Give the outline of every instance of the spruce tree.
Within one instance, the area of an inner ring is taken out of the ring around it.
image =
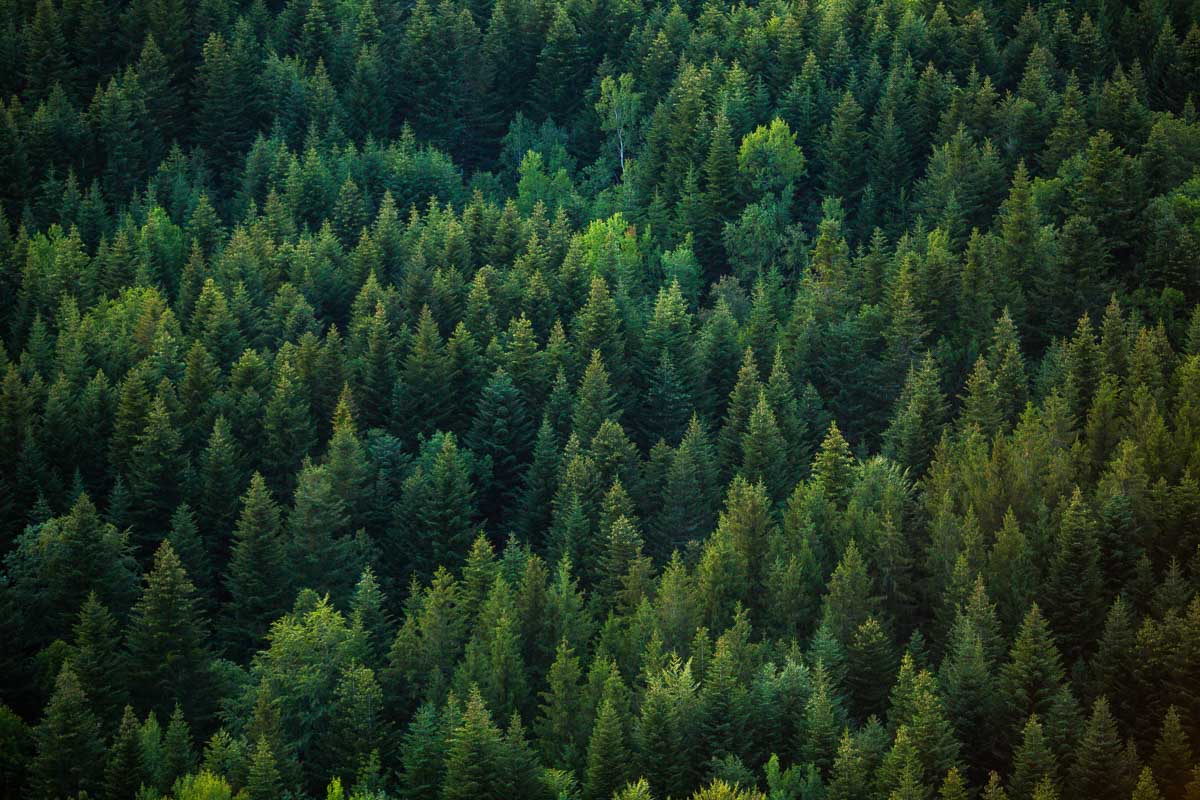
[[[499,522],[502,513],[513,507],[520,493],[522,476],[532,448],[534,432],[527,412],[525,400],[503,368],[498,368],[482,391],[466,444],[476,456],[487,459],[490,463],[491,476],[490,488],[480,497],[480,512],[494,523]]]
[[[590,800],[607,800],[628,781],[629,773],[629,755],[625,743],[624,725],[617,709],[611,700],[605,700],[598,710],[595,723],[588,746],[587,761],[584,785],[584,797]]]
[[[619,407],[609,381],[609,374],[603,361],[599,350],[593,350],[590,361],[580,382],[572,414],[572,431],[582,444],[589,445],[604,421],[617,418],[619,414]]]
[[[1032,604],[1016,636],[1007,661],[1000,669],[1000,685],[1008,719],[1010,736],[1015,737],[1020,727],[1031,714],[1043,716],[1048,713],[1053,698],[1063,683],[1065,677],[1060,654],[1046,621],[1037,605]]]
[[[264,736],[258,740],[254,746],[252,759],[244,790],[248,800],[269,800],[280,796],[283,786],[279,770],[276,763],[276,759],[270,744]]]
[[[1059,765],[1045,738],[1042,725],[1037,715],[1033,713],[1026,722],[1022,734],[1021,742],[1013,754],[1013,772],[1008,785],[1008,793],[1012,800],[1032,800],[1039,784],[1044,780],[1057,781],[1059,773]]]
[[[104,775],[104,797],[114,800],[136,796],[139,790],[146,781],[146,776],[143,766],[140,724],[131,706],[126,706],[115,736],[109,750],[108,760]]]
[[[89,696],[91,705],[103,725],[113,725],[119,718],[121,706],[128,696],[124,674],[125,658],[120,646],[118,621],[94,592],[89,594],[79,613],[79,618],[73,630],[73,644],[70,663],[83,691]]]
[[[500,732],[495,726],[478,690],[471,689],[461,720],[449,738],[445,763],[445,775],[440,796],[442,800],[477,800],[482,797],[500,799],[504,796],[498,793],[495,778],[499,773],[503,744]]]
[[[265,448],[262,459],[264,474],[273,490],[280,495],[290,494],[295,485],[295,475],[301,462],[316,445],[316,432],[312,417],[309,399],[304,395],[299,376],[290,362],[284,361],[278,368],[273,392],[265,410],[263,433],[265,437]]]
[[[1182,795],[1188,780],[1188,766],[1193,760],[1193,752],[1177,707],[1171,705],[1165,714],[1161,729],[1155,744],[1151,761],[1155,777],[1168,797]]]
[[[177,702],[185,704],[193,719],[205,718],[211,710],[209,674],[210,658],[207,624],[198,607],[197,593],[169,542],[164,541],[155,553],[153,567],[146,577],[142,595],[132,610],[127,639],[132,692],[139,705],[155,711],[166,719]]]
[[[1086,723],[1076,751],[1076,760],[1069,773],[1070,785],[1087,794],[1100,800],[1122,798],[1131,793],[1135,786],[1135,776],[1126,773],[1122,742],[1115,721],[1111,715],[1106,697],[1100,696],[1093,705],[1091,715]]]
[[[789,475],[787,468],[787,444],[782,435],[775,415],[768,402],[765,392],[761,392],[757,403],[750,415],[746,431],[743,436],[741,449],[742,453],[741,474],[750,481],[763,483],[769,496],[776,502],[781,501],[792,487],[788,485]]]
[[[72,668],[66,664],[56,679],[54,690],[41,721],[34,732],[35,755],[29,767],[30,786],[41,797],[70,797],[81,791],[91,792],[98,788],[103,769],[105,747],[100,726]]]
[[[583,764],[584,742],[586,717],[580,705],[579,683],[581,676],[579,660],[564,637],[558,644],[554,660],[547,675],[547,691],[542,692],[539,716],[534,727],[545,762],[554,767],[564,769],[579,769]]]
[[[1103,583],[1099,568],[1100,554],[1095,521],[1091,512],[1077,487],[1063,515],[1046,589],[1047,613],[1057,631],[1063,654],[1070,662],[1087,655],[1098,633],[1103,607]]]
[[[261,474],[255,473],[242,500],[242,509],[234,533],[231,559],[227,569],[225,587],[230,599],[225,608],[225,617],[221,625],[222,637],[233,652],[244,654],[252,652],[260,647],[270,624],[289,606],[291,578],[287,570],[280,524],[280,512]]]

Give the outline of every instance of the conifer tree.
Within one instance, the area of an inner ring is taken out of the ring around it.
[[[230,597],[221,627],[223,638],[234,651],[242,653],[252,652],[260,646],[270,624],[287,608],[291,584],[286,568],[284,545],[281,535],[280,513],[261,474],[255,473],[242,500],[242,509],[234,533],[231,559],[226,574],[226,589]]]
[[[176,702],[187,704],[193,718],[201,718],[210,711],[208,672],[210,660],[207,625],[198,607],[196,591],[169,542],[164,541],[155,553],[153,567],[146,576],[144,589],[132,612],[128,634],[129,666],[134,696],[143,707],[151,708],[167,718]]]
[[[819,660],[812,670],[812,691],[804,709],[804,740],[801,751],[804,758],[811,761],[824,771],[828,770],[833,763],[838,747],[839,732],[842,728],[841,707],[825,664]]]
[[[720,457],[726,474],[731,474],[735,466],[741,463],[743,439],[748,431],[750,416],[758,402],[761,391],[756,361],[752,349],[746,347],[737,376],[737,381],[730,394],[718,441]]]
[[[92,712],[74,671],[67,665],[59,672],[51,698],[46,707],[42,720],[34,731],[36,753],[29,767],[30,786],[42,797],[69,797],[81,791],[92,791],[97,788],[102,769],[105,748],[99,723]]]
[[[366,450],[358,433],[351,394],[348,386],[343,388],[334,413],[333,427],[325,457],[325,463],[334,492],[345,504],[353,525],[363,519],[367,503],[366,493],[372,473]]]
[[[104,797],[114,799],[135,796],[145,781],[142,758],[142,744],[140,738],[140,725],[131,706],[127,705],[110,748],[104,776]]]
[[[1058,632],[1064,656],[1071,661],[1086,655],[1094,639],[1100,623],[1103,593],[1102,578],[1099,569],[1100,556],[1094,519],[1077,487],[1062,518],[1055,555],[1051,563],[1047,591],[1047,610]]]
[[[316,442],[316,432],[311,413],[309,399],[303,395],[298,375],[290,363],[284,362],[278,369],[273,392],[266,406],[263,427],[266,445],[262,460],[264,475],[275,492],[283,495],[290,494],[294,487],[294,475],[303,458],[311,452]]]
[[[786,453],[787,448],[775,416],[768,402],[765,392],[761,392],[757,403],[750,415],[746,431],[742,440],[742,459],[741,474],[751,481],[764,483],[769,496],[778,503],[789,491]]]
[[[475,455],[489,460],[491,469],[491,487],[480,499],[480,512],[493,521],[499,521],[502,510],[512,507],[519,495],[522,475],[533,444],[533,429],[527,413],[525,401],[503,368],[498,368],[489,380],[480,397],[473,424],[466,442]]]
[[[495,798],[499,800],[504,795],[498,794],[495,778],[499,771],[503,745],[500,732],[495,726],[479,692],[473,689],[469,696],[460,722],[449,738],[446,756],[445,776],[441,796],[442,800],[466,800],[470,798]]]
[[[616,397],[610,385],[609,374],[598,350],[593,350],[590,361],[580,382],[572,414],[572,431],[582,444],[589,445],[605,420],[615,420],[619,415],[619,409]]]
[[[171,420],[166,401],[161,393],[151,403],[142,432],[136,437],[129,468],[129,487],[135,527],[144,547],[157,540],[168,530],[170,517],[181,498],[181,487],[185,458],[181,451],[181,439]]]
[[[179,557],[182,565],[197,586],[199,598],[203,604],[208,605],[212,581],[211,564],[208,553],[198,533],[195,516],[187,502],[180,504],[171,517],[170,531],[166,538]]]
[[[1044,737],[1043,728],[1037,714],[1032,714],[1023,728],[1021,741],[1013,756],[1013,773],[1008,784],[1008,795],[1015,800],[1026,798],[1032,800],[1039,785],[1047,779],[1056,782],[1059,774],[1059,766],[1055,757]]]
[[[864,170],[864,160],[862,156],[865,149],[866,135],[862,129],[862,109],[852,94],[847,90],[833,112],[821,152],[821,181],[827,195],[840,198],[845,206],[853,206],[862,190]]]
[[[846,684],[855,720],[865,720],[872,715],[878,716],[886,710],[888,688],[896,667],[896,659],[889,638],[878,621],[873,617],[868,617],[857,628],[847,648],[847,667]]]
[[[565,637],[558,644],[554,661],[547,674],[547,690],[541,693],[540,713],[534,728],[546,763],[561,769],[576,768],[583,763],[582,756],[584,751],[583,738],[586,734],[583,724],[586,720],[579,705],[580,663]]]
[[[832,634],[845,646],[852,641],[855,631],[874,613],[876,604],[865,562],[855,541],[851,539],[842,558],[829,581],[823,609],[823,621],[831,627]]]
[[[78,621],[73,629],[71,663],[81,688],[90,699],[90,703],[102,725],[111,725],[119,719],[120,705],[128,696],[124,678],[124,655],[121,651],[117,620],[94,592],[89,594],[80,610]]]
[[[1031,714],[1045,715],[1049,711],[1051,702],[1064,680],[1061,656],[1046,621],[1037,605],[1033,604],[1025,616],[1009,654],[1009,659],[1000,669],[1000,685],[1011,726],[1009,730],[1013,735]]]
[[[384,663],[388,650],[394,640],[395,626],[387,607],[387,598],[381,589],[373,570],[368,566],[363,570],[350,600],[351,620],[355,629],[362,631],[366,639],[368,654],[365,660],[368,666],[377,671]]]
[[[851,488],[852,472],[854,461],[847,443],[834,421],[830,426],[812,465],[812,474],[814,479],[820,481],[826,493],[838,503],[843,503]]]
[[[941,390],[937,366],[931,354],[927,353],[919,366],[911,366],[889,427],[883,434],[883,453],[909,468],[911,475],[922,475],[927,468],[947,416],[946,400]]]
[[[1115,721],[1111,715],[1106,697],[1102,696],[1096,699],[1079,741],[1076,760],[1069,773],[1070,785],[1096,798],[1118,798],[1130,794],[1135,787],[1135,776],[1126,773],[1122,742]]]
[[[1188,781],[1187,765],[1193,761],[1193,752],[1178,710],[1175,706],[1170,706],[1165,714],[1161,729],[1155,744],[1151,761],[1155,778],[1168,797],[1182,794]]]
[[[335,492],[327,466],[308,465],[302,468],[297,478],[293,505],[287,520],[288,536],[285,548],[289,567],[289,577],[300,588],[312,589],[323,595],[327,593],[340,600],[348,599],[361,568],[353,551],[353,540],[346,535],[349,519],[345,503]]]
[[[1162,796],[1154,776],[1153,770],[1149,767],[1144,767],[1139,776],[1134,790],[1131,796],[1134,800],[1161,800]]]
[[[283,788],[280,773],[270,744],[265,737],[261,737],[255,745],[245,788],[246,796],[251,800],[265,800],[279,796]]]
[[[195,754],[193,748],[190,729],[185,719],[180,705],[176,704],[169,721],[163,741],[163,784],[172,786],[176,780],[191,772],[195,765]]]
[[[600,706],[588,746],[587,765],[584,786],[584,796],[590,800],[600,800],[612,797],[615,792],[627,783],[629,772],[629,755],[624,742],[623,723],[615,706],[611,700],[605,700]]]

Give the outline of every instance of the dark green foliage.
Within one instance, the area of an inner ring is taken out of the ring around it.
[[[140,725],[131,706],[126,706],[118,728],[109,751],[108,760],[105,772],[104,797],[116,799],[135,796],[147,778],[143,762],[142,743],[140,737]]]
[[[102,779],[105,747],[101,728],[90,708],[74,672],[68,665],[60,672],[42,720],[34,731],[36,754],[29,766],[29,779],[32,790],[45,797],[67,797],[82,791],[92,791],[99,788]]]
[[[251,652],[258,647],[270,624],[287,606],[291,582],[285,567],[285,554],[280,525],[280,512],[272,498],[261,475],[256,472],[243,499],[242,508],[234,534],[231,559],[226,574],[226,589],[230,598],[221,627],[223,638],[236,651]]]
[[[561,798],[928,799],[1193,798],[1200,712],[1200,183],[1200,20],[1194,3],[785,3],[478,0],[230,2],[29,0],[0,8],[0,796],[44,798]]]
[[[211,710],[211,699],[206,696],[209,688],[209,660],[207,623],[199,608],[195,589],[169,542],[164,542],[155,553],[153,567],[146,577],[142,595],[132,610],[127,640],[132,694],[140,707],[156,711],[161,718],[168,718],[175,703],[185,703],[193,718],[202,717]]]

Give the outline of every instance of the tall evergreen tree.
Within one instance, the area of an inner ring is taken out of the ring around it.
[[[177,702],[185,704],[193,719],[205,718],[211,710],[209,671],[210,659],[207,624],[198,607],[196,591],[169,542],[163,542],[155,553],[153,567],[145,578],[145,587],[132,612],[127,638],[131,684],[135,700],[143,707],[152,709],[166,719]]]
[[[100,726],[91,710],[74,671],[67,665],[60,672],[55,682],[55,688],[41,721],[34,732],[36,753],[29,767],[30,786],[42,797],[66,797],[99,788],[105,749]]]
[[[292,578],[287,571],[280,522],[280,510],[271,497],[264,478],[256,472],[242,500],[242,508],[234,534],[231,559],[226,574],[226,589],[230,598],[221,627],[223,637],[234,652],[251,653],[260,646],[270,624],[287,608]]]

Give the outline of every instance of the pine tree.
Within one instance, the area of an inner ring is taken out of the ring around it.
[[[1151,767],[1144,767],[1139,775],[1136,786],[1131,796],[1133,800],[1162,800],[1163,795],[1160,792]]]
[[[430,572],[437,564],[451,567],[460,563],[477,530],[473,522],[476,515],[475,495],[466,454],[459,449],[456,438],[452,434],[439,435],[425,444],[422,461],[426,461],[404,482],[402,508],[410,519],[411,538],[407,546],[426,557]],[[408,563],[412,563],[410,549]]]
[[[1151,762],[1155,776],[1168,797],[1182,796],[1188,780],[1188,765],[1193,762],[1193,752],[1176,706],[1170,706],[1165,714],[1161,730],[1155,745]]]
[[[542,702],[538,719],[535,725],[541,751],[548,766],[564,769],[578,769],[583,763],[585,727],[586,718],[580,705],[580,663],[565,637],[558,644],[554,661],[547,674],[547,691],[541,693]]]
[[[281,795],[283,786],[276,759],[269,742],[265,737],[261,737],[255,745],[245,788],[244,790],[248,800],[271,800]]]
[[[520,529],[525,540],[536,546],[542,543],[551,523],[551,504],[556,490],[559,466],[559,457],[557,436],[552,426],[550,418],[547,414],[542,420],[533,445],[531,463],[523,474],[521,495],[518,512],[520,521]]]
[[[448,733],[446,728],[450,720],[458,711],[452,706],[447,706],[445,717],[440,717],[435,707],[427,703],[421,706],[414,715],[402,740],[399,760],[403,769],[399,779],[401,792],[415,800],[437,800],[444,772],[445,751]]]
[[[863,109],[848,90],[833,112],[820,154],[821,167],[820,172],[822,185],[826,195],[840,198],[847,208],[855,207],[864,186],[866,135],[862,128]]]
[[[42,720],[34,732],[36,753],[29,767],[30,787],[41,797],[70,797],[81,791],[90,792],[97,788],[102,769],[105,748],[99,723],[92,712],[74,671],[67,664],[56,678],[54,691],[46,708]]]
[[[128,634],[129,664],[133,694],[142,706],[152,709],[167,718],[176,702],[185,703],[193,719],[205,718],[211,707],[209,694],[209,654],[207,625],[199,610],[195,589],[169,542],[164,541],[155,553],[153,567],[146,576],[144,591],[132,611]]]
[[[104,775],[104,797],[114,800],[136,796],[137,792],[146,781],[142,758],[142,745],[140,737],[140,724],[131,706],[127,705],[109,751],[108,760]]]
[[[124,678],[124,655],[121,651],[117,620],[94,592],[89,594],[80,610],[78,621],[73,630],[73,646],[71,656],[71,665],[84,692],[91,698],[90,703],[102,725],[112,725],[118,720],[121,708],[128,696]]]
[[[927,353],[919,366],[911,366],[889,427],[883,434],[883,453],[909,468],[911,476],[919,476],[925,473],[946,421],[948,411],[945,398],[941,390],[938,368],[931,354]]]
[[[1001,667],[1000,684],[1010,723],[1009,731],[1015,736],[1017,730],[1031,714],[1046,715],[1050,708],[1052,699],[1065,680],[1060,654],[1046,621],[1037,605],[1033,604],[1025,616],[1009,654],[1009,660]]]
[[[859,745],[848,729],[842,732],[836,756],[833,763],[828,784],[828,792],[827,797],[831,800],[851,800],[867,793],[869,777],[866,758]]]
[[[721,233],[724,223],[735,215],[738,205],[738,197],[736,187],[737,155],[728,118],[723,111],[717,113],[712,128],[707,155],[704,165],[704,204],[703,225],[694,231],[696,256],[712,275],[725,260],[721,244]]]
[[[644,443],[649,443],[660,439],[673,446],[677,445],[686,430],[692,407],[691,397],[686,385],[669,352],[664,350],[648,381],[648,385],[643,395],[643,403],[638,415],[638,430]]]
[[[197,587],[200,601],[206,606],[211,603],[212,575],[211,564],[205,546],[198,533],[195,516],[187,503],[181,503],[171,518],[170,531],[166,538],[179,557],[182,565]]]
[[[848,445],[834,421],[830,426],[812,465],[812,474],[814,479],[820,481],[826,493],[841,506],[850,492],[854,462]]]
[[[725,474],[732,474],[734,467],[742,462],[742,445],[749,426],[750,417],[759,399],[761,389],[756,362],[752,349],[746,348],[733,390],[730,394],[718,441],[719,451]]]
[[[812,691],[804,709],[804,739],[801,751],[803,757],[817,765],[823,772],[827,772],[833,763],[838,747],[839,732],[842,728],[841,708],[825,664],[820,661],[812,668]]]
[[[627,352],[625,336],[620,311],[606,280],[598,274],[592,277],[587,300],[575,316],[573,341],[579,362],[590,356],[594,363],[598,359],[611,376],[613,385],[619,390],[624,386],[628,378],[626,362]]]
[[[161,392],[150,405],[142,431],[136,438],[132,452],[128,475],[134,524],[144,549],[157,540],[168,530],[170,517],[181,499],[181,485],[186,459],[181,450],[181,439],[171,420],[166,401]]]
[[[520,493],[522,476],[532,448],[534,432],[527,413],[525,400],[503,368],[498,368],[484,388],[479,400],[473,424],[466,443],[475,455],[489,460],[491,469],[491,484],[488,491],[480,497],[480,512],[494,523],[499,522],[501,515],[515,505]]]
[[[1047,612],[1057,631],[1063,655],[1072,662],[1088,653],[1097,635],[1102,613],[1103,584],[1099,568],[1100,556],[1096,527],[1092,514],[1077,487],[1063,516],[1054,557],[1051,563],[1046,594]]]
[[[324,460],[334,492],[345,504],[353,525],[362,520],[367,504],[367,486],[372,477],[372,472],[365,447],[358,434],[350,390],[346,385],[340,394],[334,414],[332,432]]]
[[[387,652],[394,640],[395,626],[387,607],[387,600],[372,569],[368,566],[362,572],[350,601],[352,623],[356,630],[362,631],[365,637],[369,655],[365,660],[367,665],[377,671],[385,663]]]
[[[353,549],[353,540],[346,536],[349,520],[345,503],[335,494],[327,466],[316,467],[310,464],[302,468],[297,478],[293,507],[288,516],[288,537],[286,546],[291,578],[297,587],[313,589],[320,594],[329,594],[341,601],[347,600],[361,569]]]
[[[831,627],[831,631],[840,643],[847,646],[852,640],[855,632],[877,609],[877,598],[873,597],[871,581],[863,558],[856,542],[852,538],[842,558],[829,580],[823,608],[823,621]]]
[[[609,374],[598,350],[593,350],[590,361],[580,382],[572,416],[572,431],[585,446],[590,445],[593,438],[605,420],[615,420],[619,415],[617,400],[610,386]]]
[[[1106,697],[1100,696],[1095,702],[1078,744],[1076,760],[1070,772],[1070,785],[1100,800],[1122,798],[1131,793],[1134,788],[1134,775],[1125,774],[1125,763],[1122,744],[1115,721],[1111,715]]]
[[[136,597],[137,585],[135,563],[127,536],[103,521],[85,492],[78,497],[66,515],[47,520],[31,528],[29,534],[17,541],[17,548],[6,558],[6,570],[10,578],[14,598],[29,618],[39,620],[39,628],[33,640],[46,644],[69,629],[73,616],[93,591],[106,607],[124,612]]]
[[[314,448],[316,441],[316,431],[312,417],[309,398],[304,395],[299,376],[290,362],[284,361],[278,368],[273,392],[266,406],[263,431],[266,445],[262,459],[264,474],[273,490],[280,495],[290,494],[295,487],[295,475],[301,462]]]
[[[790,489],[786,455],[787,445],[783,438],[774,413],[769,405],[765,391],[760,393],[758,401],[750,415],[746,431],[742,440],[742,459],[741,474],[750,481],[763,483],[769,496],[776,502],[781,501]]]
[[[504,796],[497,792],[496,777],[499,773],[503,745],[500,732],[495,726],[478,690],[472,689],[460,722],[451,735],[448,744],[445,765],[445,775],[440,796],[442,800],[477,800],[481,798],[494,798],[500,800]]]
[[[221,627],[224,639],[235,653],[251,653],[261,645],[271,622],[287,609],[290,594],[291,580],[286,568],[285,554],[280,525],[280,513],[261,474],[255,473],[243,498],[242,509],[234,534],[231,559],[227,570],[225,587],[231,599],[225,608],[226,617]]]
[[[190,729],[185,719],[180,705],[176,704],[169,721],[163,741],[163,785],[174,785],[176,780],[191,772],[195,765],[196,760],[192,742]]]
[[[606,800],[627,783],[629,776],[629,754],[625,745],[623,723],[616,707],[611,700],[605,700],[598,710],[595,723],[588,746],[587,763],[584,785],[584,797],[590,800]]]
[[[1059,773],[1059,766],[1053,753],[1045,739],[1043,728],[1037,715],[1033,713],[1025,723],[1020,744],[1014,752],[1013,761],[1013,772],[1009,782],[1008,792],[1012,800],[1032,800],[1038,786],[1045,780],[1056,781]]]

